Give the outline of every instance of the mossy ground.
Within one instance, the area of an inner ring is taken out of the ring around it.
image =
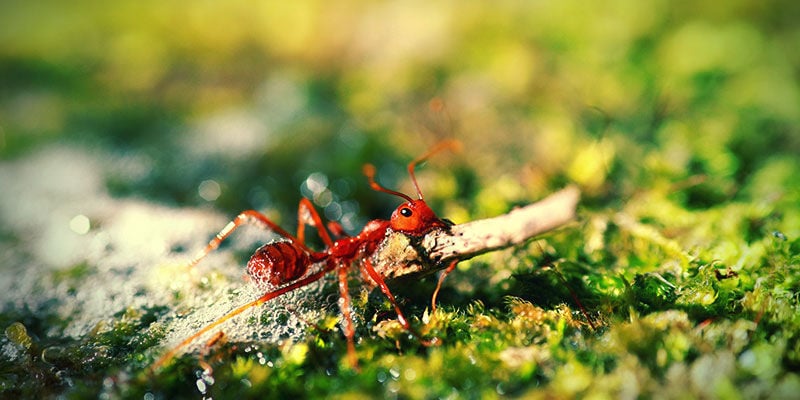
[[[0,15],[0,195],[0,398],[281,398],[294,397],[395,398],[792,398],[800,389],[800,111],[798,6],[793,2],[735,2],[724,8],[680,2],[530,2],[405,4],[308,2],[254,6],[245,1],[187,6],[123,1],[101,6],[16,4]],[[329,281],[253,311],[222,327],[225,337],[207,347],[202,340],[154,373],[150,365],[182,336],[259,294],[241,275],[248,255],[269,236],[247,229],[190,273],[181,265],[239,210],[260,209],[292,231],[299,196],[311,198],[324,214],[354,233],[370,218],[387,218],[396,199],[371,191],[360,173],[363,163],[375,163],[386,186],[410,192],[404,164],[445,135],[464,142],[462,153],[438,157],[419,169],[420,183],[433,210],[456,223],[496,215],[576,182],[584,195],[576,222],[526,244],[464,262],[446,281],[435,313],[429,307],[435,279],[396,282],[393,289],[417,333],[441,343],[430,347],[401,329],[389,303],[378,293],[361,292],[353,276],[359,372],[346,368],[346,342],[338,326],[336,286]],[[447,108],[426,109],[433,97],[443,100]]]

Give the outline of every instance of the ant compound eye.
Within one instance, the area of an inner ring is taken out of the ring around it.
[[[400,209],[400,214],[405,217],[410,217],[413,213],[411,209],[406,207]]]

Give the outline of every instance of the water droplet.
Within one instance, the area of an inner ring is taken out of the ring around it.
[[[205,394],[207,389],[206,384],[202,379],[197,379],[196,381],[196,385],[198,390],[201,394]]]
[[[327,176],[319,172],[315,172],[310,174],[304,183],[305,187],[314,195],[319,193],[323,191],[327,188],[328,184],[328,180]]]
[[[49,364],[53,364],[64,361],[69,359],[69,355],[66,350],[62,347],[56,345],[45,348],[42,352],[41,357],[42,361]]]
[[[497,384],[495,389],[498,394],[501,395],[501,396],[506,394],[506,392],[503,384],[502,382]]]
[[[313,197],[314,202],[319,206],[324,208],[332,204],[333,200],[333,193],[329,190],[322,190],[322,191],[315,193]]]
[[[70,229],[74,232],[80,235],[83,235],[89,232],[91,225],[89,218],[82,214],[80,214],[75,216],[70,220],[69,225]]]
[[[221,187],[216,181],[212,180],[203,180],[198,187],[198,193],[200,197],[207,201],[213,201],[217,199],[221,194]]]
[[[416,371],[412,368],[407,368],[405,371],[405,372],[404,376],[407,381],[414,381],[416,378]]]
[[[340,203],[334,202],[325,207],[324,211],[326,219],[334,221],[339,220],[342,216],[343,212]]]

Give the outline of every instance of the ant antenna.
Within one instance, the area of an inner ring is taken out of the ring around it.
[[[402,198],[407,201],[411,202],[412,200],[409,196],[400,192],[388,189],[383,187],[375,181],[376,169],[374,165],[368,163],[363,166],[362,171],[369,181],[370,186],[373,190],[382,192],[394,195]]]
[[[408,171],[417,192],[419,199],[423,201],[423,196],[416,179],[414,171],[416,166],[435,154],[445,149],[450,149],[456,151],[460,148],[461,143],[454,139],[449,140],[445,140],[432,147],[428,152],[413,160],[408,165]],[[378,191],[394,195],[402,198],[409,202],[413,201],[411,197],[403,193],[383,187],[375,181],[376,167],[371,164],[365,164],[361,170],[367,178],[372,189]]]
[[[448,140],[443,140],[433,147],[426,153],[419,157],[411,161],[408,165],[408,171],[417,192],[419,199],[423,201],[423,195],[417,182],[414,171],[415,166],[425,161],[430,157],[439,152],[445,149],[450,149],[453,151],[458,151],[461,146],[461,142],[454,139],[450,139]]]

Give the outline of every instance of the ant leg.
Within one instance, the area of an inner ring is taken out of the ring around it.
[[[219,341],[223,339],[225,335],[223,331],[219,331],[206,342],[205,346],[205,350],[206,354],[202,357],[208,357],[208,354],[211,353],[212,347],[216,345]],[[213,372],[213,368],[209,362],[201,358],[198,362],[202,368],[205,374],[210,376]]]
[[[327,226],[328,230],[332,233],[335,238],[339,239],[344,238],[348,236],[341,224],[335,221],[328,221]]]
[[[370,277],[378,286],[393,306],[398,317],[398,322],[408,331],[416,337],[425,346],[430,346],[438,343],[438,339],[430,340],[423,339],[412,327],[402,312],[388,286],[380,275],[375,270],[370,261],[366,256],[361,264]]]
[[[325,328],[317,323],[306,318],[300,312],[300,311],[293,307],[287,306],[286,310],[295,316],[299,320],[305,324],[317,330],[318,332],[323,333],[330,331],[330,330]]]
[[[436,301],[443,282],[446,276],[454,270],[459,260],[455,260],[444,270],[443,270],[439,277],[436,287],[431,300],[432,314],[436,312]]]
[[[175,356],[180,350],[223,323],[249,309],[255,307],[295,289],[305,286],[318,280],[333,269],[329,267],[327,267],[311,275],[263,295],[257,299],[241,306],[231,311],[227,314],[210,323],[192,335],[185,339],[162,356],[155,362],[150,367],[151,372],[155,372],[159,367],[163,365]]]
[[[420,199],[423,199],[422,193],[417,182],[414,172],[416,166],[442,150],[449,149],[452,151],[458,151],[461,145],[460,141],[453,139],[446,139],[438,143],[431,148],[424,154],[409,162],[407,169]]]
[[[587,311],[581,302],[577,294],[569,285],[567,281],[561,272],[557,269],[557,265],[558,261],[555,263],[551,264],[552,270],[556,275],[562,284],[564,284],[570,293],[574,301],[575,301],[581,312],[586,319],[588,323],[593,330],[596,330],[597,328],[590,317]]]
[[[348,362],[353,369],[358,370],[358,361],[354,343],[355,330],[351,315],[351,301],[348,288],[348,271],[347,264],[340,263],[338,267],[338,276],[340,296],[339,304],[341,313],[343,314],[342,327],[347,340]]]
[[[304,248],[308,250],[303,243],[283,229],[264,215],[254,210],[247,210],[239,214],[235,219],[228,223],[188,265],[191,268],[198,264],[201,260],[211,252],[219,247],[220,244],[231,234],[242,225],[250,223],[261,224],[265,225],[271,230],[291,241],[298,243]]]
[[[216,334],[206,342],[206,347],[209,348],[217,344],[224,336],[225,335],[223,331],[220,331]]]
[[[316,228],[319,235],[325,245],[330,248],[333,244],[330,236],[326,230],[318,211],[314,207],[310,200],[306,198],[302,198],[299,203],[298,208],[298,228],[297,237],[300,242],[304,244],[305,234],[305,225],[311,225]]]
[[[448,149],[452,151],[456,151],[460,150],[461,146],[461,141],[454,139],[446,139],[439,142],[428,150],[427,152],[411,161],[408,165],[407,168],[412,175],[416,165],[417,165],[425,161],[437,153],[443,150]]]

